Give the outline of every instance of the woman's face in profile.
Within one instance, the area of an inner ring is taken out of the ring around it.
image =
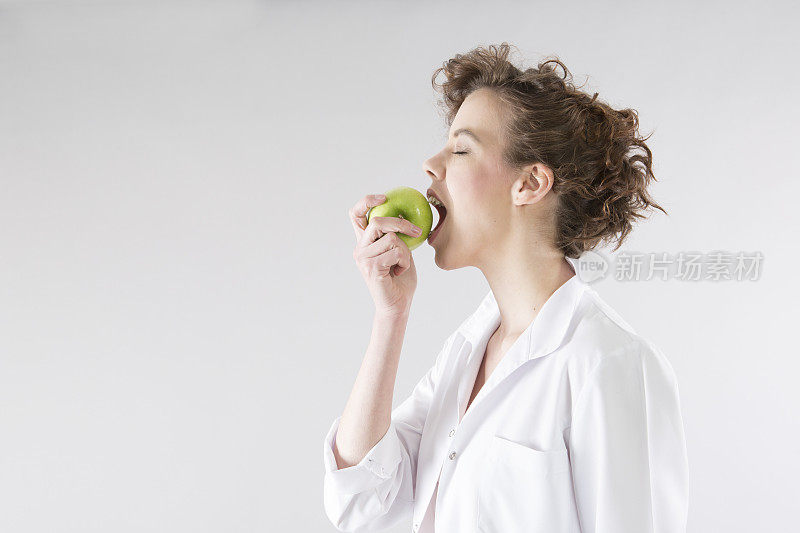
[[[440,268],[448,270],[482,263],[487,254],[497,253],[502,245],[502,237],[507,234],[511,211],[511,185],[518,173],[506,166],[502,159],[504,145],[503,130],[505,119],[503,104],[490,89],[479,89],[470,94],[461,105],[451,125],[448,141],[442,150],[424,162],[423,168],[432,181],[430,187],[442,201],[447,211],[442,227],[431,244],[435,251],[435,262]]]

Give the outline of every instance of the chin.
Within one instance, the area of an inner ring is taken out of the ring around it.
[[[434,248],[434,261],[437,267],[443,270],[452,270],[448,266],[445,255],[441,249],[431,245],[432,248]]]
[[[441,256],[439,252],[436,252],[434,256],[434,261],[437,266],[441,269],[446,271],[450,270],[454,269],[448,265]]]
[[[441,269],[447,271],[453,270],[464,267],[469,265],[464,263],[457,258],[452,256],[452,250],[452,246],[443,246],[439,247],[441,243],[437,243],[437,245],[434,249],[434,263]]]

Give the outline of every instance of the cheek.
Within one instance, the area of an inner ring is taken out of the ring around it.
[[[463,192],[464,204],[468,204],[472,213],[482,213],[490,216],[502,203],[504,192],[502,184],[504,183],[504,176],[500,174],[496,166],[489,164],[484,164],[470,171],[463,181]]]

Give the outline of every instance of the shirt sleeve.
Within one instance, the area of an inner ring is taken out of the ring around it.
[[[574,407],[569,446],[574,489],[582,533],[670,533],[685,532],[688,508],[688,463],[677,381],[670,363],[658,349],[647,341],[641,340],[620,351],[603,358],[590,373]]]
[[[329,520],[340,531],[355,533],[381,531],[412,517],[418,453],[423,429],[430,406],[433,393],[439,378],[441,361],[451,339],[448,339],[434,364],[418,382],[410,395],[392,411],[390,424],[387,431],[358,464],[338,470],[333,450],[341,415],[334,420],[324,440],[323,452],[325,469],[324,484],[324,507]]]

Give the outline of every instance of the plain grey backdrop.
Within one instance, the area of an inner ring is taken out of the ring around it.
[[[796,525],[800,438],[798,425],[797,228],[798,8],[791,2],[569,2],[372,2],[112,1],[0,2],[0,532],[185,532],[333,531],[322,505],[322,441],[333,419],[342,412],[368,342],[374,307],[351,255],[355,242],[347,211],[362,196],[402,185],[428,189],[421,163],[444,145],[447,129],[436,109],[429,77],[446,59],[477,46],[509,41],[523,52],[513,58],[527,68],[554,54],[573,71],[575,82],[615,107],[636,109],[654,155],[656,182],[650,190],[671,216],[655,213],[635,230],[621,252],[761,251],[761,276],[751,281],[620,281],[608,276],[592,285],[636,330],[662,348],[678,375],[691,471],[689,532],[785,531]],[[420,276],[395,388],[395,406],[408,396],[449,335],[476,306],[489,288],[476,268],[444,272],[434,265],[432,249],[425,244],[413,253]]]

